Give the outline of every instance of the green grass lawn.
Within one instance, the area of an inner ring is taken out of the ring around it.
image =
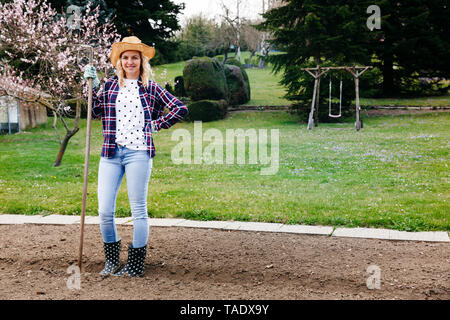
[[[355,132],[353,123],[323,124],[311,131],[285,112],[244,112],[230,114],[225,120],[203,123],[203,132],[211,128],[217,129],[225,135],[226,129],[279,129],[279,170],[275,175],[263,176],[259,171],[269,165],[260,164],[227,164],[174,164],[170,154],[177,142],[170,139],[175,129],[186,129],[193,135],[194,123],[179,123],[170,129],[158,132],[155,137],[156,151],[148,198],[149,216],[154,217],[182,217],[190,219],[258,221],[356,227],[380,227],[411,231],[434,230],[450,231],[449,188],[449,169],[450,113],[444,113],[364,118],[364,128],[359,132]],[[19,134],[0,136],[0,212],[23,214],[79,214],[81,210],[85,133],[85,121],[79,132],[71,140],[60,167],[51,167],[59,147],[50,119],[48,125]],[[87,208],[87,215],[97,215],[97,177],[102,138],[100,121],[93,121]],[[117,203],[117,216],[130,216],[125,179],[119,192]],[[210,143],[203,141],[203,149]]]
[[[412,98],[406,99],[408,98],[404,98],[394,99],[396,98],[386,99],[382,98],[380,99],[376,99],[362,98],[360,102],[361,105],[370,106],[431,106],[435,107],[440,106],[450,106],[450,95],[443,95],[445,96],[426,97]]]

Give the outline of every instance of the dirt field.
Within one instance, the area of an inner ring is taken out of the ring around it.
[[[80,282],[80,289],[68,289],[67,284],[75,276],[67,273],[68,267],[76,263],[78,254],[79,225],[0,225],[0,299],[169,299],[203,300],[208,299],[266,299],[275,300],[308,299],[450,299],[450,244],[329,237],[325,236],[214,230],[207,229],[151,227],[145,277],[135,279],[127,277],[103,277],[98,274],[104,263],[102,242],[99,227],[95,225],[86,225],[84,251],[85,257]],[[132,240],[132,226],[118,226],[118,231],[122,239],[122,264],[126,261],[126,244]],[[368,266],[379,267],[379,289],[375,282],[369,282],[373,289],[367,288],[367,279],[376,277],[375,273],[366,273]]]

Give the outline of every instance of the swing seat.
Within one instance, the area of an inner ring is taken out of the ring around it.
[[[339,114],[335,115],[334,116],[331,112],[331,95],[332,83],[331,78],[330,76],[329,89],[329,117],[334,118],[340,118],[342,114],[342,78],[340,81],[340,91],[339,108]]]
[[[342,116],[340,115],[342,114],[336,115],[329,114],[329,117],[334,118],[339,118]]]

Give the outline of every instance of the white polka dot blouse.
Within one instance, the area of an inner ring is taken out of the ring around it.
[[[139,92],[137,80],[124,79],[125,81],[125,86],[120,88],[119,91],[116,102],[116,143],[125,146],[130,149],[135,150],[147,150],[144,133],[144,111],[139,96]]]

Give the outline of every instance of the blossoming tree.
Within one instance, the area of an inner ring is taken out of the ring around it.
[[[112,43],[118,41],[120,36],[111,22],[99,23],[99,12],[98,7],[93,9],[88,5],[85,14],[81,15],[74,11],[69,15],[59,13],[44,0],[15,0],[8,3],[0,4],[0,50],[5,53],[5,57],[0,62],[0,95],[11,96],[23,101],[39,103],[49,109],[54,115],[53,125],[59,137],[60,148],[53,166],[59,166],[69,141],[71,137],[79,131],[79,121],[81,114],[81,108],[85,101],[87,84],[82,76],[87,60],[82,57],[86,55],[86,48],[93,48],[94,59],[97,70],[106,72],[111,66],[108,59]],[[65,135],[61,138],[56,126],[58,121],[62,122],[65,129]],[[69,108],[69,104],[76,105],[75,110]],[[67,121],[68,116],[74,117],[74,121]]]

